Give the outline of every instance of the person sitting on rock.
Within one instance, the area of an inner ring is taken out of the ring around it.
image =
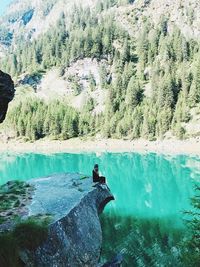
[[[99,168],[98,164],[96,164],[94,165],[93,174],[93,182],[96,183],[106,184],[106,178],[102,176],[99,176]]]

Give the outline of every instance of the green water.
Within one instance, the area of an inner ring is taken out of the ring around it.
[[[200,158],[184,156],[165,156],[154,154],[140,154],[128,153],[114,154],[110,153],[96,154],[54,154],[50,155],[34,154],[7,154],[5,153],[0,155],[0,183],[2,184],[9,180],[27,180],[55,173],[70,172],[80,172],[86,174],[90,174],[94,163],[99,163],[101,172],[107,177],[108,183],[114,195],[116,200],[109,204],[101,217],[103,228],[103,233],[104,243],[102,253],[102,260],[110,258],[120,251],[124,256],[124,261],[123,266],[181,266],[179,259],[179,243],[184,237],[186,233],[182,219],[183,216],[182,211],[190,208],[189,198],[193,195],[193,184],[199,182],[200,170]]]

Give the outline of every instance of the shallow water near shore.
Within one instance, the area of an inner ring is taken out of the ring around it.
[[[178,243],[184,238],[185,232],[183,221],[183,211],[190,208],[190,203],[189,199],[193,194],[193,185],[199,181],[200,167],[200,158],[185,156],[167,156],[151,153],[147,154],[131,153],[101,153],[69,154],[63,153],[46,155],[29,153],[23,154],[2,153],[0,156],[0,184],[16,179],[25,181],[31,179],[49,175],[54,173],[73,172],[79,172],[87,175],[91,173],[94,163],[100,164],[100,170],[107,178],[108,184],[115,197],[115,201],[111,202],[106,208],[101,218],[103,233],[103,241],[102,260],[109,259],[117,253],[121,252],[124,256],[124,261],[123,266],[179,266],[179,247]]]

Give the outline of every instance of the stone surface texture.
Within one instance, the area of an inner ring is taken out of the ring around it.
[[[10,76],[11,75],[9,75],[5,73],[0,70],[0,122],[1,124],[4,120],[6,116],[7,111],[9,102],[13,99],[15,90],[14,89],[14,84]]]
[[[35,187],[34,193],[31,201],[28,206],[28,216],[32,216],[40,214],[43,215],[51,214],[52,220],[49,226],[49,230],[48,239],[39,247],[34,251],[22,251],[21,258],[27,267],[34,267],[80,267],[93,267],[98,266],[102,242],[102,233],[99,219],[99,215],[103,210],[107,203],[114,198],[109,190],[98,185],[93,188],[92,178],[76,173],[74,174],[60,174],[30,181],[30,184]]]

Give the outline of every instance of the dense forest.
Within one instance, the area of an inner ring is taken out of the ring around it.
[[[9,128],[11,124],[13,129],[14,129],[17,137],[26,137],[26,140],[32,140],[32,141],[48,136],[54,139],[60,139],[64,140],[81,135],[84,136],[84,135],[95,134],[101,124],[102,116],[90,116],[90,110],[92,107],[92,103],[90,104],[88,103],[83,110],[82,113],[78,113],[75,109],[67,105],[65,100],[56,100],[46,103],[44,101],[37,98],[30,98],[15,104],[10,111],[7,116],[7,120],[4,124]]]
[[[141,137],[151,140],[158,138],[164,138],[168,131],[180,139],[188,137],[184,125],[191,120],[190,110],[194,108],[198,114],[200,110],[200,64],[199,43],[194,40],[187,40],[178,28],[168,31],[168,18],[163,16],[158,25],[154,25],[152,21],[144,17],[141,33],[137,36],[130,35],[115,19],[111,11],[107,14],[109,8],[117,3],[115,1],[102,1],[97,4],[96,9],[82,8],[75,7],[70,19],[70,23],[66,25],[66,19],[63,12],[55,27],[34,41],[24,42],[23,36],[17,42],[17,47],[11,46],[7,56],[1,63],[1,68],[15,76],[26,72],[38,75],[55,66],[59,67],[61,77],[70,64],[80,58],[95,58],[99,60],[106,59],[113,71],[111,79],[105,79],[107,73],[102,73],[101,83],[103,90],[107,90],[109,96],[106,101],[106,107],[104,113],[95,115],[93,111],[95,104],[94,99],[90,99],[81,112],[73,110],[63,101],[56,100],[49,103],[35,98],[23,101],[11,108],[7,121],[14,126],[17,136],[25,136],[29,139],[34,140],[46,136],[64,139],[75,136],[94,135],[99,131],[104,137],[125,138],[133,139]],[[150,97],[145,94],[148,86],[152,87],[152,93]],[[91,76],[91,90],[95,90],[95,82]],[[75,81],[73,85],[79,95],[79,86]],[[26,129],[31,127],[31,131]]]

